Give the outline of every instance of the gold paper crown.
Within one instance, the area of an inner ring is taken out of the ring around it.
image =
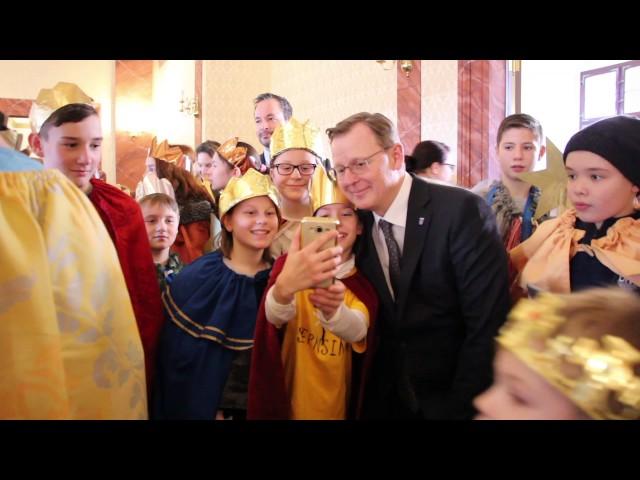
[[[549,382],[592,418],[599,419],[640,419],[640,378],[634,374],[634,368],[640,361],[640,352],[625,340],[617,336],[605,335],[599,340],[582,337],[576,338],[557,332],[567,319],[557,312],[565,303],[561,298],[549,293],[542,293],[534,299],[522,299],[509,315],[509,321],[501,329],[498,342],[521,359],[526,364]],[[562,368],[568,363],[582,367],[579,376],[568,376]],[[621,412],[611,411],[610,397],[615,398],[623,407]]]
[[[177,163],[177,161],[181,159],[183,154],[182,150],[176,146],[170,146],[167,140],[165,140],[159,144],[157,142],[157,137],[153,137],[149,153],[149,156],[172,163]]]
[[[94,106],[92,98],[88,96],[76,85],[72,83],[63,82],[59,82],[51,89],[41,89],[36,99],[31,106],[29,117],[31,128],[34,133],[38,133],[44,123],[51,115],[55,111],[62,107],[72,103],[81,103]]]
[[[276,189],[268,175],[264,175],[258,172],[254,169],[250,169],[241,177],[232,177],[227,184],[221,193],[218,204],[218,214],[221,221],[225,214],[232,208],[243,201],[254,197],[263,196],[267,196],[272,200],[279,212],[280,206],[280,200]]]
[[[175,191],[170,181],[165,178],[160,179],[154,171],[146,173],[136,189],[135,194],[136,200],[139,200],[148,195],[159,193],[166,194],[175,200]]]
[[[322,148],[320,130],[310,124],[308,120],[303,123],[298,122],[295,118],[291,118],[289,121],[278,126],[273,133],[270,142],[270,150],[272,161],[278,155],[287,150],[292,149],[303,149],[309,151],[318,157],[321,157]]]
[[[216,152],[225,160],[233,166],[238,166],[246,158],[247,152],[247,148],[242,146],[237,146],[238,141],[238,137],[234,137],[222,143]]]
[[[333,180],[329,176],[321,165],[318,165],[315,170],[311,184],[311,196],[313,213],[315,214],[319,208],[327,205],[341,203],[352,204],[340,190]]]

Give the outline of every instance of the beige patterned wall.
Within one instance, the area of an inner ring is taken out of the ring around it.
[[[215,140],[222,142],[233,136],[237,136],[255,146],[260,147],[255,134],[253,118],[253,98],[262,92],[269,91],[271,87],[270,68],[270,61],[207,60],[203,62],[202,112],[203,128],[203,139]]]
[[[458,107],[458,60],[422,60],[422,111],[421,140],[437,140],[446,143],[451,149],[449,159],[451,163],[457,163],[456,153],[457,149]]]
[[[257,94],[269,91],[287,97],[293,106],[294,116],[300,120],[309,119],[323,130],[352,114],[362,111],[380,112],[388,116],[395,122],[397,118],[396,70],[385,71],[373,60],[357,61],[291,60],[279,61],[205,61],[203,69],[203,138],[223,141],[234,134],[246,139],[261,150],[256,138],[253,123],[253,107],[252,100]],[[329,155],[328,144],[325,139],[326,156]]]
[[[374,60],[357,60],[353,61],[337,60],[306,60],[304,61],[272,61],[272,87],[274,92],[286,96],[293,106],[294,116],[300,120],[309,119],[323,131],[352,114],[365,111],[382,113],[397,123],[396,69],[385,71]],[[325,146],[325,156],[330,157],[326,135],[323,135]]]

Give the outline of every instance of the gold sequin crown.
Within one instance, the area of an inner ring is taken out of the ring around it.
[[[322,147],[320,130],[310,124],[308,120],[303,123],[298,122],[295,118],[291,118],[289,121],[278,126],[273,132],[270,143],[270,151],[272,160],[285,151],[291,149],[303,149],[309,151],[321,159],[322,155]]]
[[[318,165],[315,170],[311,184],[311,192],[312,208],[315,215],[316,211],[320,208],[327,205],[341,203],[351,204],[351,203],[338,187],[334,181],[330,177],[325,170],[322,165]]]
[[[36,99],[31,106],[29,117],[31,128],[34,133],[39,133],[42,126],[52,113],[66,105],[74,103],[81,103],[94,106],[92,97],[87,96],[76,84],[65,82],[59,82],[51,89],[41,89]]]
[[[242,161],[246,158],[247,152],[247,148],[242,146],[237,146],[239,140],[238,137],[234,137],[222,143],[216,152],[225,160],[230,164],[235,167],[240,165]]]
[[[172,163],[176,164],[182,157],[183,153],[179,147],[175,146],[170,146],[167,139],[160,143],[157,142],[157,137],[153,137],[150,148],[149,152],[149,156]]]
[[[220,221],[228,211],[241,202],[254,197],[263,196],[269,197],[273,202],[278,210],[280,209],[280,200],[276,189],[268,175],[264,175],[253,169],[249,169],[242,177],[232,177],[222,191],[219,198],[218,207]]]
[[[640,379],[633,370],[640,362],[640,352],[625,340],[617,336],[605,335],[598,340],[582,337],[574,338],[558,331],[567,319],[558,313],[565,301],[550,293],[542,293],[534,299],[522,299],[509,315],[509,321],[503,326],[497,339],[502,346],[510,351],[559,390],[588,415],[595,419],[640,419]],[[612,399],[622,408],[612,409]],[[580,373],[568,375],[569,370],[575,370]]]

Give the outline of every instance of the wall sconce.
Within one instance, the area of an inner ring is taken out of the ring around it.
[[[194,117],[199,115],[198,97],[196,96],[192,98],[186,97],[184,95],[184,91],[182,92],[181,98],[179,102],[179,107],[178,111],[190,115],[194,116]]]
[[[413,60],[399,60],[400,64],[400,68],[407,78],[413,69]],[[396,62],[395,60],[376,60],[377,63],[380,64],[383,70],[391,70],[394,66]]]
[[[410,74],[413,69],[413,64],[412,60],[400,60],[400,67],[403,72],[404,72],[406,77],[409,77]]]

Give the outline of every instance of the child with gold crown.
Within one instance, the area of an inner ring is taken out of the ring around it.
[[[364,276],[356,270],[353,249],[362,228],[355,209],[325,172],[323,166],[317,166],[312,182],[312,207],[315,216],[336,218],[340,221],[336,232],[326,232],[304,248],[300,247],[300,226],[296,230],[288,252],[276,261],[258,316],[249,386],[249,403],[248,418],[253,419],[325,419],[340,420],[357,417],[365,383],[364,366],[371,352],[372,324],[376,317],[378,300],[376,292]],[[327,240],[337,236],[339,246],[319,251]],[[319,283],[334,276],[336,280],[327,288],[313,288]]]
[[[475,419],[548,420],[592,419],[640,419],[640,330],[637,325],[640,314],[640,300],[634,294],[615,287],[590,289],[569,295],[542,293],[534,299],[522,299],[511,312],[497,339],[499,347],[495,362],[495,378],[492,387],[475,399],[474,404],[481,414]]]
[[[307,121],[302,123],[293,118],[287,122],[278,126],[274,131],[270,141],[271,163],[269,168],[271,177],[278,191],[282,204],[282,222],[270,250],[274,259],[287,252],[301,219],[312,214],[312,208],[309,187],[312,176],[320,162],[322,149],[319,129],[313,126]]]
[[[182,270],[162,296],[167,318],[161,339],[157,369],[157,387],[154,392],[152,417],[167,419],[190,419],[241,418],[245,416],[248,374],[257,310],[272,266],[268,248],[278,228],[279,215],[279,198],[269,178],[250,168],[242,177],[233,177],[222,192],[219,201],[219,215],[223,226],[220,249],[199,258]]]
[[[41,89],[36,99],[32,104],[29,115],[32,131],[28,139],[36,155],[42,159],[45,169],[57,169],[83,191],[96,209],[114,244],[130,297],[144,349],[148,389],[152,386],[155,354],[163,317],[159,288],[156,279],[155,268],[148,241],[145,225],[137,202],[118,188],[94,177],[101,160],[102,130],[98,113],[92,104],[92,100],[75,84],[59,81],[52,89]]]

